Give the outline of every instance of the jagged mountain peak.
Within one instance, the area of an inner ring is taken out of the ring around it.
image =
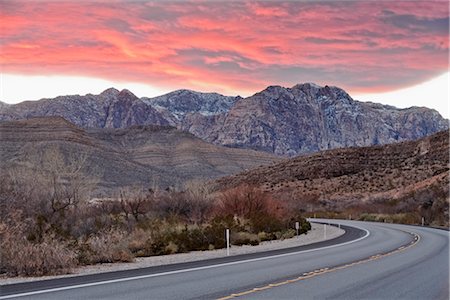
[[[117,100],[115,99],[122,100],[138,100],[139,98],[133,93],[127,89],[122,89],[120,92],[117,88],[111,87],[102,92],[99,96],[103,97],[110,100]]]
[[[288,90],[290,89],[277,85],[272,85],[267,87],[263,90],[247,98],[244,98],[244,100],[254,98],[264,98],[268,100],[277,100],[284,95],[289,95],[293,94]]]
[[[125,98],[135,100],[139,99],[135,94],[130,91],[126,89],[122,89],[117,95],[118,98]]]
[[[121,92],[115,88],[111,87],[112,88],[109,88],[103,91],[100,95],[107,96],[116,96]]]
[[[299,83],[293,86],[291,89],[310,89],[314,88],[315,89],[320,89],[324,87],[315,83],[309,82],[305,82],[307,83]]]
[[[351,96],[342,89],[338,87],[325,85],[324,87],[313,83],[299,83],[290,88],[277,85],[268,86],[268,87],[250,97],[244,99],[242,103],[250,103],[256,99],[270,105],[281,106],[285,107],[286,103],[285,102],[293,101],[299,103],[315,103],[315,105],[321,105],[321,103],[327,103],[330,105],[352,105],[354,101]]]
[[[315,98],[320,101],[326,98],[334,100],[339,100],[344,99],[353,101],[352,97],[343,89],[335,86],[328,86],[330,85],[321,86],[314,83],[305,83],[301,84],[297,84],[290,89],[293,93],[299,92],[305,94],[305,96]]]

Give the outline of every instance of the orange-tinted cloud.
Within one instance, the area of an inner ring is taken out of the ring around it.
[[[290,86],[300,82],[314,82],[341,86],[355,92],[378,92],[416,84],[446,71],[448,67],[449,33],[449,14],[448,3],[444,1],[395,1],[263,2],[119,2],[79,2],[7,1],[0,2],[1,65],[4,73],[34,74],[85,75],[115,80],[134,81],[170,89],[186,88],[224,92],[229,94],[254,92],[271,84]]]

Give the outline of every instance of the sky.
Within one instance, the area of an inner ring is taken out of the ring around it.
[[[0,33],[1,101],[11,103],[70,94],[98,93],[109,87],[126,88],[138,95],[151,97],[181,88],[232,95],[249,96],[272,84],[290,87],[298,83],[308,82],[341,87],[356,99],[389,104],[400,107],[425,106],[436,109],[449,119],[448,103],[449,97],[449,2],[445,0],[375,1],[370,0],[320,1],[130,1],[24,1],[0,0]]]

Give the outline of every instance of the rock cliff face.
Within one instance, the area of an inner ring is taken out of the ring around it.
[[[271,86],[249,98],[228,97],[213,93],[201,93],[185,90],[180,90],[155,98],[138,98],[126,89],[120,92],[114,89],[109,89],[99,95],[73,96],[66,96],[32,102],[24,102],[16,105],[0,106],[0,120],[22,119],[37,116],[61,116],[79,126],[99,128],[123,128],[133,125],[171,125],[200,137],[206,141],[225,146],[261,150],[279,155],[291,156],[336,148],[385,144],[401,141],[414,140],[449,128],[448,120],[443,119],[435,110],[416,107],[402,109],[378,104],[354,101],[343,89],[328,86],[322,87],[309,83],[289,87]]]
[[[290,156],[330,149],[357,146],[365,146],[391,143],[401,141],[417,139],[448,128],[448,122],[440,116],[438,112],[425,108],[398,109],[394,107],[377,104],[354,101],[345,91],[336,87],[320,87],[316,85],[307,83],[288,88],[277,86],[272,86],[250,97],[237,101],[228,113],[213,117],[192,118],[185,121],[183,128],[208,141],[227,146],[251,148]]]

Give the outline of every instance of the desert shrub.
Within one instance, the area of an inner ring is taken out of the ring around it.
[[[252,229],[250,229],[252,233],[257,233],[262,231],[267,232],[271,232],[280,231],[284,229],[285,229],[284,226],[283,222],[279,219],[264,212],[260,213],[256,213],[251,216],[250,215],[249,221],[251,228]]]
[[[129,234],[128,248],[135,256],[140,257],[152,256],[169,254],[179,252],[178,246],[172,237],[174,232],[181,231],[183,227],[178,223],[173,224],[157,219],[147,220],[147,221],[138,223],[136,228]]]
[[[380,221],[380,220],[379,216],[375,214],[364,213],[360,215],[359,218],[360,221],[371,221],[375,222],[376,221]]]
[[[170,241],[166,247],[165,250],[166,253],[169,254],[177,253],[179,252],[179,248],[174,242]]]
[[[225,216],[215,216],[204,229],[205,236],[207,237],[208,243],[216,249],[225,248],[225,230],[229,228],[231,232],[237,232],[245,230],[244,226],[240,220],[229,215]]]
[[[128,249],[136,256],[145,256],[146,252],[146,248],[148,244],[148,240],[151,238],[148,232],[147,232],[142,229],[138,228],[129,234],[128,243]]]
[[[273,240],[277,239],[277,237],[274,232],[269,233],[263,232],[259,232],[258,235],[258,237],[261,242]]]
[[[210,244],[208,238],[205,234],[203,229],[199,227],[189,228],[187,226],[179,232],[174,232],[169,236],[170,241],[177,245],[179,252],[183,252],[203,250],[208,250]]]
[[[280,238],[281,240],[293,238],[295,235],[296,237],[296,230],[294,229],[289,229],[287,230],[282,232]]]
[[[80,248],[80,252],[79,259],[84,263],[92,264],[99,263],[126,262],[131,262],[134,258],[128,247],[127,238],[127,234],[121,231],[111,229],[100,233],[88,239]]]
[[[156,201],[155,206],[155,210],[159,217],[166,218],[175,216],[180,217],[184,219],[188,219],[191,214],[192,208],[189,196],[184,192],[165,192],[167,193],[160,194]]]
[[[257,245],[261,242],[260,241],[257,234],[253,234],[248,232],[232,232],[231,234],[230,241],[231,239],[231,244],[236,245]]]
[[[149,212],[153,204],[154,191],[150,189],[146,191],[138,188],[129,189],[125,189],[120,191],[119,195],[120,203],[120,207],[126,218],[128,221],[129,216],[133,216],[134,220],[137,222],[147,213]]]
[[[207,238],[210,249],[212,247],[211,246],[215,249],[225,248],[225,233],[226,227],[223,225],[219,223],[213,223],[212,225],[206,226],[204,230],[206,238]]]
[[[75,252],[68,248],[68,245],[58,240],[54,239],[54,237],[48,236],[42,241],[37,244],[26,239],[22,226],[16,226],[12,227],[2,223],[0,226],[0,273],[5,273],[11,276],[36,276],[60,274],[67,272],[76,265],[76,257]]]
[[[243,217],[248,218],[256,214],[264,213],[268,212],[270,204],[269,205],[270,200],[267,193],[264,193],[259,189],[255,187],[247,185],[242,185],[235,188],[226,191],[222,193],[221,198],[218,204],[217,210],[219,215],[229,215]]]
[[[417,213],[411,212],[409,213],[386,214],[367,213],[363,213],[359,216],[359,220],[363,221],[382,222],[390,223],[411,224],[416,224],[420,222],[420,217]]]
[[[147,240],[145,251],[145,256],[154,256],[161,255],[170,254],[168,247],[170,243],[162,238],[156,238],[153,240]]]
[[[214,199],[212,195],[212,190],[211,186],[203,181],[193,180],[189,181],[185,184],[186,192],[186,196],[189,202],[191,208],[190,209],[188,217],[188,221],[192,222],[197,224],[205,222],[212,211],[214,202]]]
[[[299,222],[299,234],[307,234],[308,231],[311,230],[311,225],[302,215],[298,214],[294,214],[288,219],[285,225],[286,226],[285,228],[289,230],[291,229],[295,229],[295,223],[298,222]]]

